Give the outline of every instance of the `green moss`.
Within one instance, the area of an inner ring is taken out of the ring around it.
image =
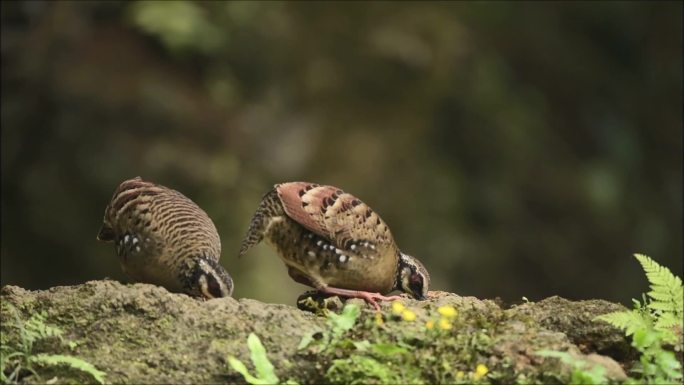
[[[535,349],[569,349],[581,355],[577,348],[570,344],[564,334],[550,331],[540,327],[529,315],[505,311],[492,303],[476,301],[466,302],[462,301],[436,301],[432,303],[423,303],[406,300],[404,305],[385,312],[381,318],[371,311],[364,311],[350,330],[332,339],[322,336],[315,342],[310,342],[300,354],[304,357],[314,357],[321,366],[322,381],[335,383],[528,383],[543,382],[560,383],[562,364],[532,356]],[[455,308],[456,315],[447,318],[443,307]]]
[[[328,342],[323,338],[319,344],[310,348],[310,353],[316,353],[320,361],[326,362],[325,380],[336,383],[351,383],[376,380],[380,383],[453,383],[460,379],[473,381],[471,374],[479,364],[486,362],[493,342],[491,333],[496,330],[496,323],[504,319],[500,314],[485,316],[479,314],[473,317],[468,317],[469,309],[464,310],[465,316],[459,316],[449,319],[440,316],[435,307],[426,309],[405,309],[412,314],[417,314],[413,321],[406,321],[403,314],[388,315],[385,320],[380,321],[376,316],[366,313],[350,332]]]
[[[344,382],[461,383],[510,383],[557,382],[563,366],[556,361],[533,356],[533,352],[544,349],[566,351],[582,354],[562,330],[552,330],[544,325],[541,314],[558,315],[579,335],[599,340],[608,352],[619,331],[606,328],[583,332],[580,315],[586,313],[596,314],[601,304],[565,301],[530,303],[505,311],[493,302],[443,293],[428,301],[404,300],[404,312],[393,310],[391,304],[382,304],[383,312],[379,322],[375,310],[358,300],[348,300],[345,304],[357,304],[360,310],[350,327],[343,327],[336,332],[328,319],[284,305],[265,304],[254,300],[228,298],[206,301],[200,301],[150,285],[123,285],[110,281],[94,281],[82,285],[32,292],[14,287],[2,288],[2,301],[15,305],[24,319],[34,312],[45,312],[47,322],[63,329],[65,338],[79,343],[72,349],[50,345],[40,346],[45,353],[70,354],[83,358],[108,374],[106,380],[115,383],[242,382],[242,376],[227,369],[226,356],[231,355],[246,363],[252,362],[245,342],[250,333],[257,333],[280,379],[294,379],[300,383]],[[439,306],[452,306],[457,312],[445,329],[440,328]],[[329,298],[319,311],[332,308],[339,313],[345,302]],[[3,344],[18,337],[2,323]],[[485,365],[488,373],[478,376],[477,365]],[[74,382],[87,382],[87,378],[73,378]],[[310,341],[297,349],[306,336]]]

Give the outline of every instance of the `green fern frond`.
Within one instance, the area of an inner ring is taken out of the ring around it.
[[[601,315],[595,318],[597,320],[601,320],[607,322],[616,327],[624,331],[627,336],[634,334],[635,331],[642,329],[651,329],[653,326],[651,318],[646,316],[639,312],[633,311],[621,311],[619,312],[614,312]]]
[[[681,321],[684,304],[684,288],[681,278],[676,276],[668,269],[660,265],[646,255],[638,254],[633,254],[642,266],[647,276],[651,290],[648,295],[652,300],[647,305],[651,310],[666,312],[670,312]],[[679,325],[683,324],[680,321]]]
[[[63,340],[62,336],[64,332],[58,327],[49,325],[45,323],[45,318],[43,314],[34,314],[30,319],[25,322],[23,326],[26,332],[27,337],[32,341],[36,341],[42,339],[53,337],[57,338],[61,341]]]
[[[63,336],[64,332],[61,328],[47,324],[45,313],[34,313],[28,320],[22,321],[18,310],[10,304],[6,306],[3,302],[3,311],[7,310],[13,314],[15,321],[12,326],[17,329],[21,339],[13,344],[8,344],[9,340],[5,333],[0,333],[0,341],[2,345],[2,354],[0,358],[0,383],[16,383],[20,371],[27,371],[38,378],[38,373],[31,368],[31,364],[48,366],[55,365],[64,365],[91,375],[96,382],[103,384],[106,373],[99,370],[85,360],[72,356],[40,353],[36,355],[33,350],[33,345],[37,341],[49,338],[57,338],[61,344],[73,345],[73,341],[65,341]]]
[[[672,328],[681,324],[682,320],[677,318],[671,313],[665,313],[655,321],[655,329],[663,329]]]
[[[615,312],[602,315],[594,319],[607,322],[616,327],[624,330],[626,335],[632,336],[632,344],[641,354],[639,362],[632,371],[641,374],[640,383],[652,384],[661,383],[679,383],[682,377],[681,365],[673,352],[668,350],[668,345],[673,346],[675,351],[681,352],[684,348],[682,344],[682,335],[684,291],[681,278],[674,276],[669,269],[661,266],[649,257],[641,254],[634,254],[645,271],[651,289],[646,295],[642,295],[642,302],[633,299],[634,309],[630,311]]]
[[[662,333],[664,341],[672,345],[676,346],[681,343],[682,334],[681,330],[681,325],[682,321],[681,318],[677,318],[671,313],[664,313],[659,317],[655,320],[654,329]]]
[[[52,365],[66,365],[72,368],[89,374],[100,384],[104,384],[106,373],[99,370],[94,366],[88,362],[76,357],[63,355],[38,354],[30,357],[31,361],[39,364]]]

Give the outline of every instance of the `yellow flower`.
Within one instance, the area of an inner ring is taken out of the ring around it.
[[[439,321],[439,325],[440,329],[445,330],[449,330],[453,327],[451,323],[448,319],[444,318],[441,318]]]
[[[402,312],[402,318],[406,321],[414,321],[416,318],[416,314],[412,311],[407,309]]]
[[[439,314],[444,317],[448,318],[452,318],[456,317],[457,313],[457,310],[453,307],[449,305],[444,305],[446,306],[440,306],[438,309]]]
[[[426,327],[426,329],[431,330],[434,328],[434,321],[430,320],[428,321],[427,321],[425,325]]]
[[[473,376],[475,380],[478,380],[483,377],[488,373],[488,368],[483,364],[478,364],[476,368],[475,372]]]
[[[456,374],[456,378],[458,379],[462,379],[464,377],[465,373],[462,371],[458,371]]]
[[[392,310],[394,314],[398,315],[402,313],[404,311],[405,307],[402,303],[398,301],[394,301],[392,304]]]
[[[381,312],[380,314],[379,312],[375,314],[375,321],[376,325],[381,326],[385,323],[384,322]]]

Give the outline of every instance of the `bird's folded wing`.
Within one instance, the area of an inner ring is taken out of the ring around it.
[[[377,213],[359,199],[332,186],[324,186],[303,182],[282,183],[276,187],[279,197],[288,216],[312,232],[327,239],[337,247],[351,253],[366,256],[370,254],[381,253],[385,248],[393,246],[393,238],[387,226]]]

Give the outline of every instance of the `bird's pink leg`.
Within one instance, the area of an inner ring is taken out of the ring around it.
[[[385,296],[379,293],[370,292],[345,289],[330,287],[322,287],[317,289],[324,293],[328,294],[341,296],[353,298],[359,298],[363,299],[374,306],[376,310],[381,311],[380,307],[375,300],[388,301],[399,300],[403,298],[395,295],[393,296]]]

